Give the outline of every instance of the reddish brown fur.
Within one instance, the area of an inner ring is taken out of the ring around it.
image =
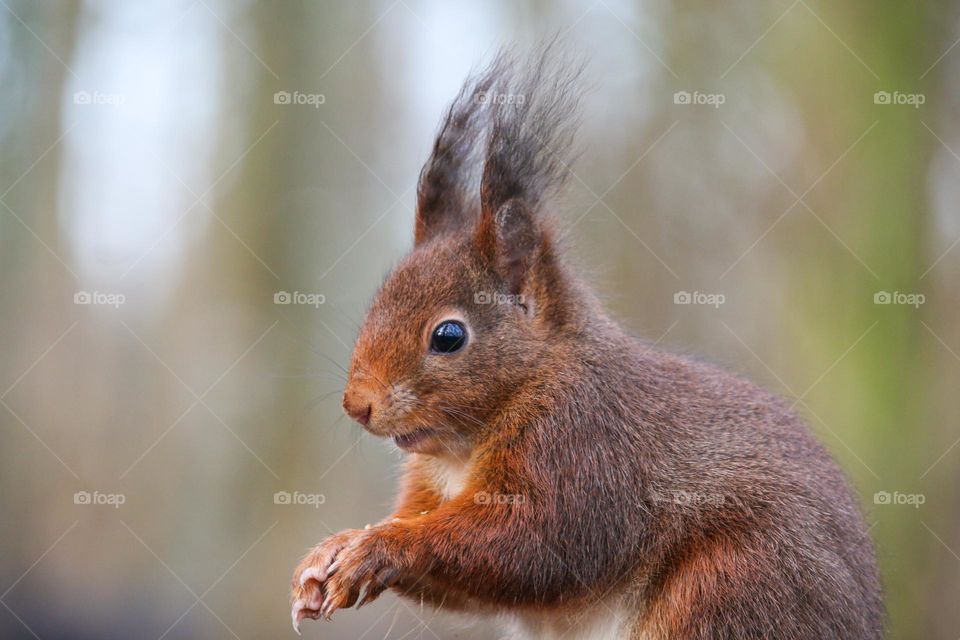
[[[565,164],[556,160],[566,138],[557,120],[570,110],[565,78],[549,71],[545,56],[517,79],[502,58],[485,77],[469,82],[452,108],[422,179],[414,250],[389,277],[373,303],[357,340],[343,405],[355,416],[369,408],[369,432],[386,438],[425,434],[412,448],[395,512],[370,530],[348,531],[320,544],[296,570],[293,589],[295,619],[325,615],[354,604],[365,586],[365,602],[389,588],[441,607],[562,619],[600,614],[610,598],[629,611],[621,634],[647,638],[879,638],[882,607],[871,545],[856,504],[840,471],[783,402],[737,377],[697,362],[657,351],[628,336],[608,318],[587,288],[564,264],[544,213],[547,192],[560,181]],[[438,322],[452,316],[466,323],[470,338],[456,354],[430,353],[430,333]],[[488,136],[481,185],[472,185],[462,159],[452,160],[448,149],[469,149],[480,134]],[[524,107],[476,106],[476,90],[528,93]],[[445,490],[436,465],[462,470],[463,484]],[[499,304],[487,304],[490,295],[505,296]],[[697,496],[696,502],[675,499],[679,495]]]
[[[688,637],[702,611],[723,605],[724,593],[742,591],[744,582],[749,579],[753,570],[750,559],[731,540],[721,537],[711,540],[699,540],[680,550],[659,591],[660,595],[650,604],[649,623],[663,637]]]

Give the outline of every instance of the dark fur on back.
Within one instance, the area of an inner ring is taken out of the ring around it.
[[[531,637],[605,637],[641,640],[748,638],[876,640],[881,637],[883,610],[872,545],[856,501],[839,469],[799,418],[781,400],[730,373],[647,346],[621,331],[559,254],[547,214],[551,196],[567,175],[576,93],[570,89],[576,68],[551,62],[551,47],[520,70],[509,56],[500,56],[488,71],[469,80],[450,109],[420,180],[415,248],[387,279],[368,313],[355,347],[343,406],[373,434],[406,442],[415,435],[395,512],[370,530],[348,530],[326,540],[305,558],[294,579],[294,618],[317,617],[354,604],[365,586],[367,601],[391,586],[401,595],[442,607],[503,614]],[[429,348],[432,329],[453,318],[470,334],[458,352],[438,355]],[[479,187],[471,162],[483,161]]]

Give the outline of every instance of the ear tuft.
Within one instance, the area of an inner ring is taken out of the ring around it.
[[[489,120],[480,185],[480,213],[476,239],[478,248],[500,275],[509,294],[517,294],[530,287],[549,265],[552,254],[548,231],[541,220],[548,201],[563,185],[570,173],[580,94],[576,86],[582,66],[559,54],[559,41],[553,40],[542,47],[537,54],[521,66],[507,53],[498,59],[499,71],[488,89]],[[545,287],[535,287],[541,294]]]
[[[430,156],[421,171],[418,184],[415,230],[415,244],[418,245],[440,234],[467,228],[477,219],[479,180],[478,170],[480,143],[485,138],[490,122],[490,105],[486,97],[505,70],[507,58],[501,53],[487,69],[469,76],[448,109],[436,137]]]
[[[485,213],[496,211],[510,199],[520,199],[534,212],[540,212],[546,202],[562,188],[570,174],[575,155],[574,138],[577,127],[580,96],[578,83],[583,67],[558,51],[560,41],[554,40],[541,47],[538,52],[522,65],[512,61],[492,86],[490,125],[486,143],[480,189],[481,206]]]
[[[580,93],[576,85],[583,66],[560,53],[560,40],[554,39],[539,49],[536,54],[522,62],[510,51],[501,52],[485,70],[469,77],[446,113],[430,155],[420,174],[416,214],[415,243],[419,245],[439,235],[468,229],[479,217],[491,217],[511,200],[522,201],[532,213],[540,212],[547,199],[561,189],[570,172]]]

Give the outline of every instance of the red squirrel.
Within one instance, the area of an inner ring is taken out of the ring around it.
[[[882,635],[884,613],[873,548],[857,502],[841,471],[785,402],[734,375],[694,360],[666,353],[633,338],[608,317],[589,288],[563,260],[556,223],[550,223],[551,199],[568,175],[578,96],[574,89],[577,70],[546,51],[524,65],[504,54],[485,70],[469,78],[447,112],[419,181],[413,249],[384,282],[358,334],[343,398],[344,411],[375,436],[390,438],[408,454],[395,511],[377,525],[339,532],[308,552],[292,580],[292,619],[298,634],[302,618],[330,618],[336,610],[370,602],[388,588],[404,597],[445,609],[497,617],[508,625],[510,637],[584,639],[877,639]]]

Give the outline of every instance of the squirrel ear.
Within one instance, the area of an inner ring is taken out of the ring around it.
[[[442,233],[455,231],[466,227],[476,216],[476,206],[467,204],[464,199],[458,193],[452,193],[444,198],[437,197],[428,207],[422,203],[418,203],[415,218],[414,244],[418,246],[430,239]]]
[[[482,253],[489,259],[505,283],[509,294],[519,294],[530,269],[539,255],[543,242],[543,236],[531,211],[519,199],[511,199],[502,205],[493,213],[486,210],[482,213],[478,233],[477,241]]]

